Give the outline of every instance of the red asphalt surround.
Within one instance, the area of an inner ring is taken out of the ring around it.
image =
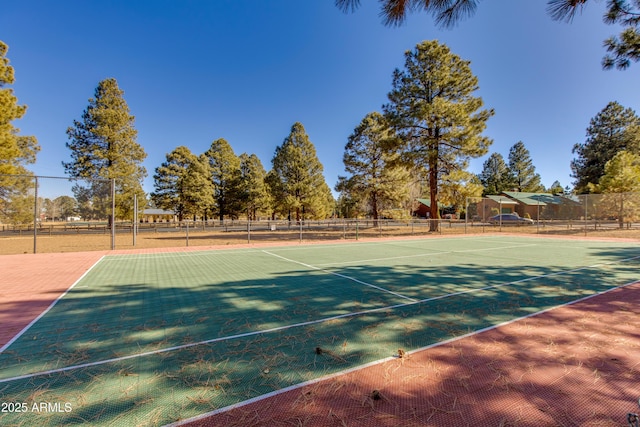
[[[640,322],[635,310],[640,300],[640,282],[569,305],[563,306],[471,336],[338,376],[280,394],[186,424],[190,426],[390,426],[519,426],[523,427],[564,426],[627,426],[626,415],[630,412],[639,412],[637,403],[640,392]],[[372,398],[374,389],[379,392],[380,399]]]

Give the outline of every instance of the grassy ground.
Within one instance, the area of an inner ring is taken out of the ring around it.
[[[302,237],[303,242],[334,240],[356,240],[356,238],[371,238],[401,236],[417,236],[463,234],[480,234],[497,232],[602,238],[623,238],[640,239],[640,229],[624,229],[590,230],[585,234],[584,229],[571,229],[556,227],[533,228],[529,227],[504,227],[501,232],[498,227],[481,226],[467,227],[450,227],[444,224],[438,232],[428,232],[427,228],[398,227],[372,228],[359,230],[357,234],[353,229],[344,232],[340,230],[303,230]],[[188,238],[184,229],[171,232],[152,232],[140,233],[137,237],[135,247],[133,243],[133,235],[129,233],[117,233],[115,244],[116,249],[137,249],[229,245],[268,242],[280,243],[300,241],[300,230],[255,231],[248,237],[246,231],[198,231],[190,230]],[[36,253],[51,253],[111,250],[111,237],[109,233],[89,234],[53,235],[41,234],[36,237]],[[34,239],[32,234],[18,236],[0,237],[0,255],[34,253]]]

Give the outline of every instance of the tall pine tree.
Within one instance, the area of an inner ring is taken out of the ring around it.
[[[479,176],[480,181],[484,188],[483,195],[497,195],[504,191],[511,191],[509,187],[511,180],[509,169],[502,155],[498,153],[492,153],[488,159],[483,164],[483,169]]]
[[[479,157],[485,154],[492,141],[488,138],[481,135],[485,128],[487,120],[493,115],[493,110],[482,110],[483,102],[481,98],[472,95],[478,88],[478,80],[472,73],[468,62],[453,54],[447,46],[434,41],[424,41],[416,46],[415,50],[406,52],[404,70],[395,69],[393,76],[393,89],[388,95],[390,103],[384,106],[385,114],[404,142],[405,158],[413,164],[415,168],[425,168],[428,176],[431,218],[439,218],[438,199],[438,192],[441,174],[451,174],[455,171],[465,169],[469,158]],[[431,222],[431,230],[437,230],[437,223]]]
[[[544,191],[544,187],[541,183],[541,176],[535,172],[535,167],[528,151],[521,140],[511,147],[508,156],[508,166],[511,179],[511,189],[520,192],[537,192]]]
[[[339,177],[339,182],[336,191],[345,191],[350,197],[366,201],[370,214],[375,222],[379,218],[381,210],[385,208],[394,208],[407,198],[407,185],[410,179],[407,169],[398,163],[399,153],[392,149],[396,137],[383,116],[378,111],[367,115],[356,128],[348,140],[343,157],[344,169],[351,175],[347,177]]]
[[[110,210],[109,184],[103,180],[115,179],[116,201],[116,218],[129,219],[133,217],[134,195],[138,196],[139,206],[144,207],[145,194],[142,187],[142,181],[147,173],[141,162],[147,157],[144,149],[137,142],[137,131],[134,127],[135,118],[130,113],[128,105],[123,97],[124,93],[118,86],[117,81],[112,77],[99,82],[94,97],[89,99],[89,104],[80,121],[74,120],[73,126],[68,128],[67,133],[69,140],[66,145],[71,151],[71,161],[62,163],[69,177],[86,179],[87,185],[78,184],[74,186],[74,193],[79,202],[91,207],[94,216],[104,218]]]
[[[14,70],[6,56],[9,47],[0,40],[0,216],[4,217],[11,222],[21,222],[32,219],[33,209],[24,211],[21,206],[33,206],[33,196],[30,201],[25,199],[32,184],[32,180],[24,177],[20,178],[6,175],[32,175],[24,166],[34,163],[36,159],[36,155],[40,148],[34,136],[19,136],[19,129],[14,127],[12,122],[23,117],[27,109],[26,105],[18,105],[18,101],[11,88],[5,87],[15,82]]]
[[[156,206],[160,208],[174,211],[180,221],[189,216],[196,216],[206,217],[206,213],[213,203],[213,185],[211,181],[206,158],[201,158],[192,153],[187,147],[181,146],[166,155],[166,160],[157,168],[154,177],[155,192],[151,194],[151,198]]]
[[[242,209],[246,212],[249,220],[256,220],[258,211],[269,209],[270,201],[266,183],[266,172],[259,158],[254,154],[242,153],[239,158],[240,162],[240,189]]]
[[[575,144],[572,151],[577,157],[571,162],[572,176],[577,179],[574,184],[576,193],[588,193],[592,185],[597,185],[604,172],[606,163],[610,160],[620,151],[624,150],[640,155],[640,133],[638,129],[640,119],[632,109],[624,107],[616,102],[611,102],[592,119],[586,131],[586,142]]]
[[[277,147],[272,162],[272,169],[267,180],[276,206],[281,213],[289,217],[293,214],[298,221],[304,218],[329,216],[333,210],[332,195],[323,175],[323,167],[317,156],[315,148],[301,123],[297,122],[292,126],[290,133],[284,141],[282,145]]]
[[[240,160],[235,154],[230,144],[225,139],[221,138],[212,142],[211,147],[204,153],[208,160],[211,174],[210,178],[214,188],[215,211],[221,222],[226,217],[236,218],[239,214],[241,209],[240,192],[240,181],[241,177]]]

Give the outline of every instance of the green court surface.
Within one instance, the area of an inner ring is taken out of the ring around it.
[[[0,411],[0,425],[166,425],[314,379],[393,356],[400,348],[410,351],[477,331],[639,280],[640,249],[636,243],[490,236],[484,237],[443,238],[190,252],[106,256],[90,269],[55,306],[0,353],[0,402],[26,403],[26,412]]]

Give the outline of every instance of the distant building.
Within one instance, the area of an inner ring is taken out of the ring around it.
[[[172,211],[154,208],[148,208],[144,209],[141,220],[141,222],[149,223],[162,222],[175,222],[177,219],[176,212]]]
[[[499,195],[488,195],[484,202],[484,219],[489,217],[498,213],[516,213],[522,217],[528,217],[535,220],[551,218],[557,218],[563,216],[570,216],[574,211],[579,212],[582,208],[579,202],[568,197],[546,193],[514,192],[504,192]]]

